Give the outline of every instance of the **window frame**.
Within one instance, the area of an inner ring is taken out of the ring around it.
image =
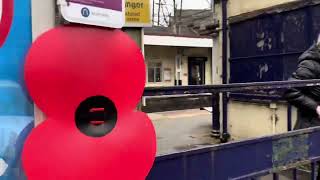
[[[147,62],[147,82],[150,83],[163,83],[163,63],[159,60],[153,61],[155,60]],[[150,81],[149,76],[149,69],[151,69],[151,67],[154,73],[154,81]],[[158,68],[160,71],[160,81],[157,81],[156,72]],[[160,65],[160,66],[157,65],[161,64]],[[150,66],[153,65],[155,66]]]

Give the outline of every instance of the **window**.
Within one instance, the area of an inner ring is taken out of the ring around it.
[[[148,66],[148,82],[154,83],[157,82],[162,82],[162,64],[160,63],[149,63]]]

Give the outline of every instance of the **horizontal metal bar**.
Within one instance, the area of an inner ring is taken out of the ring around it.
[[[261,90],[267,90],[282,89],[298,87],[303,87],[320,86],[320,80],[309,80],[287,81],[280,81],[264,82],[242,83],[238,83],[218,85],[210,85],[188,86],[183,86],[161,87],[147,87],[144,92],[144,96],[148,96],[171,95],[194,94],[208,93],[212,93],[235,92],[245,92]]]
[[[165,95],[156,96],[152,96],[152,99],[157,99],[170,98],[174,98],[189,97],[190,95],[193,96],[197,97],[200,96],[211,96],[211,93],[204,93],[202,94],[185,94],[171,95],[167,95],[163,96]],[[144,97],[147,99],[148,99],[148,97]]]
[[[320,158],[320,151],[319,147],[320,143],[318,140],[320,137],[320,127],[305,129],[293,132],[244,141],[210,146],[203,148],[194,149],[189,151],[174,153],[176,154],[165,155],[157,157],[155,164],[147,180],[160,180],[164,179],[168,180],[181,179],[185,177],[203,177],[203,179],[226,179],[241,180],[268,174],[278,173],[284,170],[288,170],[307,163],[314,162]],[[231,163],[224,163],[226,162],[233,162]]]
[[[243,60],[252,59],[258,59],[272,57],[285,56],[294,55],[301,54],[304,52],[300,51],[302,52],[290,52],[286,53],[272,54],[261,55],[255,56],[239,57],[234,57],[229,59],[229,61]]]

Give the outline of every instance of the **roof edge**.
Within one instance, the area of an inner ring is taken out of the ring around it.
[[[227,18],[229,19],[229,23],[232,24],[238,23],[251,19],[255,18],[260,16],[273,14],[285,12],[294,10],[310,6],[314,6],[320,4],[320,0],[303,0],[301,1],[296,1],[282,4],[269,7],[242,14],[234,16]]]

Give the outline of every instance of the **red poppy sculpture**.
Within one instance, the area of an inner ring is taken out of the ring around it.
[[[136,111],[135,109],[141,98],[144,89],[146,73],[144,59],[138,46],[123,32],[119,30],[109,30],[90,27],[71,26],[56,28],[45,33],[34,42],[27,56],[25,67],[25,77],[27,88],[35,103],[47,116],[46,120],[32,131],[25,143],[22,156],[23,166],[29,180],[96,180],[100,179],[113,180],[141,180],[145,179],[153,164],[156,152],[156,140],[154,128],[146,114]]]

